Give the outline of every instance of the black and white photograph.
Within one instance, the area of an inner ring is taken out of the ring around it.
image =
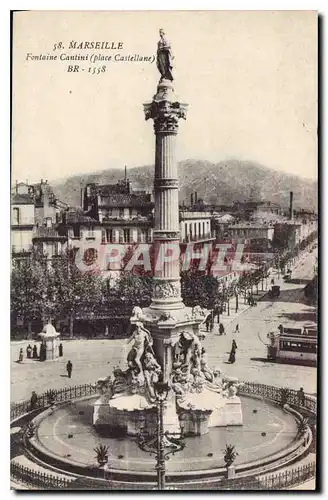
[[[19,491],[235,491],[318,491],[317,441],[318,361],[318,12],[314,10],[170,10],[160,11],[32,10],[11,12],[10,355],[10,488]]]

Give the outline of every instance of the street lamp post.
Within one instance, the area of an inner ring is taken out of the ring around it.
[[[144,421],[141,426],[141,432],[137,440],[138,445],[140,449],[146,452],[155,454],[156,462],[157,478],[158,490],[165,490],[165,476],[166,470],[165,465],[165,461],[169,459],[169,455],[183,450],[185,446],[185,442],[183,440],[183,425],[181,425],[181,433],[174,433],[164,432],[164,411],[165,403],[167,399],[169,391],[168,383],[158,382],[153,385],[154,386],[157,410],[157,425],[155,437],[147,432],[143,430]]]

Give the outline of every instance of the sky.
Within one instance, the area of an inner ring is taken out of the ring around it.
[[[312,179],[317,179],[317,14],[313,11],[244,11],[107,12],[32,11],[16,13],[14,17],[12,116],[12,180],[36,182],[42,178],[50,181],[76,174],[85,174],[105,169],[152,164],[154,160],[154,137],[152,123],[144,120],[143,103],[152,100],[160,76],[154,62],[132,62],[44,61],[27,59],[27,52],[33,56],[87,54],[132,56],[136,54],[152,57],[156,55],[159,28],[163,28],[171,43],[174,56],[174,87],[181,101],[189,104],[187,120],[180,124],[177,145],[177,161],[192,158],[217,162],[229,158],[254,161],[276,170]],[[69,49],[69,42],[97,41],[122,42],[123,49],[105,50]],[[79,72],[68,72],[69,64],[79,64]],[[53,51],[54,44],[60,42],[65,48]],[[93,68],[101,70],[99,74],[92,74]]]

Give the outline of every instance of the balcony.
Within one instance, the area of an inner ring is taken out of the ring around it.
[[[30,253],[32,249],[32,244],[27,244],[25,245],[12,245],[12,254],[16,254],[15,255],[19,254]]]
[[[65,240],[68,238],[65,236],[59,235],[57,230],[55,228],[51,227],[37,227],[33,234],[33,241],[36,240],[51,240],[49,241],[58,240]]]
[[[34,217],[26,217],[24,218],[19,218],[18,220],[13,218],[11,222],[11,226],[14,228],[18,228],[21,226],[34,226],[35,222],[35,221]]]
[[[140,223],[145,223],[143,224],[149,223],[153,221],[153,215],[151,214],[146,216],[138,215],[126,215],[128,216],[120,215],[109,215],[103,218],[102,223],[103,224],[115,223],[121,225],[123,222],[124,226],[126,224],[138,225]]]
[[[214,238],[210,232],[208,233],[207,233],[199,235],[189,235],[184,238],[181,239],[181,242],[184,243],[192,243],[203,242],[211,240],[215,239]]]

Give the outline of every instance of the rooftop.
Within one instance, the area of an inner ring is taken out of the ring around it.
[[[131,193],[114,193],[105,195],[101,191],[101,198],[98,206],[103,206],[116,208],[121,207],[131,207],[148,205],[152,204],[151,195],[146,193],[137,193],[139,194]]]
[[[34,201],[32,196],[28,194],[20,194],[14,193],[13,195],[12,193],[11,202],[13,204],[21,204],[28,205],[26,204],[34,205]]]

